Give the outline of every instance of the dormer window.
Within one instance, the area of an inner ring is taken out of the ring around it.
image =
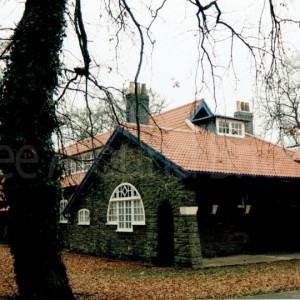
[[[231,134],[233,135],[242,136],[243,134],[242,124],[241,123],[237,123],[231,122]]]
[[[217,132],[219,135],[223,135],[235,137],[244,137],[244,133],[245,131],[243,122],[229,119],[221,119],[217,118]]]
[[[230,132],[229,123],[230,122],[226,121],[219,120],[218,123],[218,132],[219,134],[223,134],[228,135]]]

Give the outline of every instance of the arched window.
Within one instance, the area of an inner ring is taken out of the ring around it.
[[[60,201],[59,214],[59,223],[68,223],[68,219],[63,215],[63,212],[67,204],[67,200],[63,199]]]
[[[90,225],[90,211],[87,209],[80,209],[78,212],[78,225]]]
[[[133,225],[145,225],[145,216],[143,203],[140,195],[136,188],[132,184],[128,183],[123,183],[116,187],[111,196],[108,207],[107,216],[107,224],[112,225],[117,225],[117,231],[132,232],[133,230]]]

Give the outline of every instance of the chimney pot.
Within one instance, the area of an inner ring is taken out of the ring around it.
[[[240,101],[236,101],[236,111],[241,111],[241,102]]]
[[[250,112],[249,104],[247,101],[245,104],[245,111]]]
[[[146,84],[142,84],[141,90],[141,94],[143,95],[147,95],[147,93]]]
[[[135,94],[135,82],[130,82],[129,87],[129,94]],[[141,89],[140,84],[138,81],[136,84],[137,92],[137,94],[141,94]]]
[[[141,83],[137,82],[137,94],[141,94],[140,84]]]
[[[241,111],[245,111],[245,103],[243,102],[241,102]]]
[[[134,94],[135,92],[135,83],[134,82],[130,82],[129,87],[129,94]]]

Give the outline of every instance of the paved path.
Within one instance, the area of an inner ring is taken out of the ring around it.
[[[296,259],[300,259],[300,253],[276,253],[276,254],[254,255],[239,255],[223,257],[209,258],[204,258],[203,261],[203,268],[217,267],[226,266],[239,265],[255,263],[259,263],[277,261]]]
[[[300,290],[296,290],[292,291],[282,292],[266,294],[262,294],[251,296],[247,296],[244,298],[238,298],[241,299],[300,299]]]
[[[203,258],[203,268],[207,268],[227,266],[248,264],[255,263],[259,263],[277,261],[297,259],[300,259],[300,253],[275,253],[277,254],[255,255],[239,255],[223,257],[209,258]],[[300,290],[294,290],[292,291],[283,292],[264,294],[260,294],[252,296],[246,296],[243,298],[236,298],[233,300],[242,299],[300,299]]]

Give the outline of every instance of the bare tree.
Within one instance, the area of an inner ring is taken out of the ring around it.
[[[119,96],[114,96],[114,104],[113,102],[114,111],[111,107],[111,102],[107,99],[96,99],[98,104],[91,108],[91,115],[89,118],[89,110],[85,107],[71,107],[70,111],[65,109],[59,113],[61,125],[61,131],[63,131],[63,138],[65,143],[74,142],[78,142],[85,139],[93,137],[92,133],[96,135],[112,130],[118,125],[117,119],[120,122],[126,122],[126,100],[124,99],[127,92],[126,90]],[[154,92],[150,89],[148,92],[149,98],[149,114],[154,115],[162,112],[166,107],[166,98]],[[97,98],[96,94],[93,98]]]
[[[85,20],[84,8],[90,7],[90,3],[79,0],[71,1],[67,10],[65,0],[26,0],[23,17],[14,30],[14,34],[7,41],[2,39],[0,58],[5,67],[4,75],[1,81],[0,99],[1,167],[5,176],[4,190],[5,196],[10,205],[11,222],[10,229],[10,245],[15,261],[15,270],[21,299],[75,299],[69,287],[65,269],[60,256],[60,245],[57,234],[58,226],[58,203],[62,194],[58,181],[60,171],[57,165],[53,166],[54,149],[51,137],[55,130],[59,130],[58,107],[67,98],[67,94],[81,96],[85,103],[89,122],[93,124],[92,109],[97,103],[90,104],[103,98],[108,102],[117,122],[119,122],[115,104],[114,91],[120,89],[104,83],[109,74],[118,75],[122,55],[128,57],[128,51],[122,52],[122,41],[130,41],[137,51],[133,57],[136,63],[136,70],[133,76],[136,84],[139,80],[145,59],[151,59],[151,53],[157,46],[155,39],[154,25],[164,13],[164,8],[172,9],[173,1],[159,1],[99,0],[98,28],[105,28],[110,47],[107,51],[114,50],[114,62],[108,62],[91,50],[92,44],[89,34],[90,20]],[[223,2],[215,1],[189,0],[179,4],[185,9],[193,13],[196,21],[193,30],[198,41],[198,54],[196,67],[196,93],[207,87],[212,91],[213,97],[217,99],[217,83],[222,81],[222,70],[226,69],[234,73],[235,45],[240,44],[249,52],[257,79],[261,79],[267,90],[272,90],[281,78],[279,66],[285,61],[285,49],[282,37],[282,27],[286,24],[300,23],[282,15],[283,7],[288,6],[288,1],[265,0],[252,7],[258,16],[255,28],[246,25],[238,26],[232,22],[230,14],[224,14]],[[81,57],[74,61],[76,49],[67,50],[61,47],[64,34],[67,40],[74,32],[77,37]],[[228,51],[228,59],[225,66],[219,59],[219,51],[224,51],[224,46]],[[139,129],[139,102],[136,100],[137,124]],[[99,42],[98,51],[104,50],[104,38]],[[69,26],[65,32],[64,28],[66,14]],[[90,131],[91,137],[96,134],[92,125]],[[246,10],[242,23],[246,22],[248,15]],[[279,80],[270,83],[277,75]],[[271,94],[266,92],[268,102]]]
[[[277,134],[277,140],[291,147],[296,147],[300,145],[300,84],[299,80],[300,76],[300,70],[299,57],[297,56],[290,59],[286,59],[282,64],[281,67],[272,77],[265,79],[266,84],[261,83],[259,94],[259,100],[257,105],[260,107],[260,119],[264,121],[261,122],[262,129],[266,131],[276,130]]]
[[[237,59],[241,51],[245,53],[245,64],[254,75],[253,81],[266,87],[270,87],[266,79],[275,76],[281,69],[288,55],[284,39],[284,33],[289,25],[298,28],[299,20],[293,20],[289,15],[289,9],[290,3],[286,1],[266,0],[256,3],[248,3],[243,5],[244,11],[238,11],[237,1],[231,4],[215,1],[187,0],[183,6],[188,16],[194,15],[194,27],[190,26],[185,35],[193,34],[194,41],[198,44],[198,55],[195,59],[194,71],[195,77],[195,94],[200,95],[204,90],[208,90],[217,104],[224,78],[230,74],[236,81],[237,90],[239,79],[244,74],[237,74],[236,70],[241,61]],[[109,42],[111,50],[115,50],[115,57],[114,62],[106,63],[98,59],[94,49],[102,49],[93,46],[99,41],[87,39],[90,26],[85,23],[84,12],[80,6],[80,1],[76,1],[74,25],[80,42],[80,49],[82,56],[81,65],[76,66],[73,70],[66,68],[66,72],[70,78],[62,86],[64,93],[71,90],[81,91],[85,96],[86,100],[95,102],[91,94],[103,94],[102,98],[108,98],[114,108],[114,87],[105,85],[105,77],[109,74],[118,75],[120,60],[128,55],[123,56],[121,51],[124,41],[131,41],[136,50],[136,72],[133,79],[137,83],[141,74],[145,60],[151,60],[151,56],[159,47],[159,38],[156,39],[157,33],[154,29],[155,23],[165,16],[168,10],[172,10],[172,5],[180,5],[176,2],[162,1],[151,1],[131,3],[126,1],[100,1],[102,10],[100,20],[107,28],[110,37]],[[180,82],[174,79],[173,87],[180,87]],[[232,18],[232,13],[237,10],[236,19]],[[89,104],[87,110],[91,116]],[[185,53],[181,53],[184,60]],[[165,23],[169,21],[166,16]],[[99,80],[101,73],[103,79]]]

